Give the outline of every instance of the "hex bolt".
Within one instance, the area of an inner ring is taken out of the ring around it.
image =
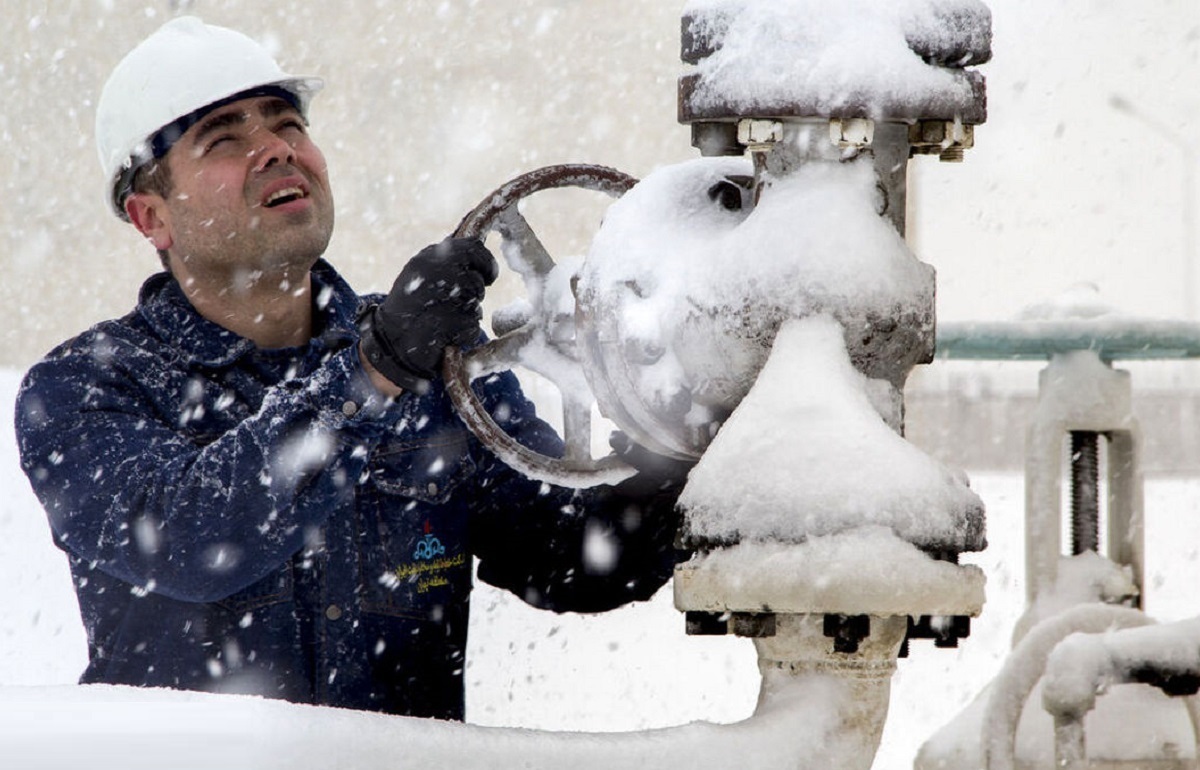
[[[860,642],[870,635],[870,619],[868,615],[855,615],[825,614],[823,622],[823,632],[826,637],[834,638],[834,652],[846,654],[852,654],[858,651]]]
[[[763,152],[769,150],[772,145],[782,140],[783,136],[783,125],[781,121],[754,119],[744,119],[738,122],[738,142],[748,148],[753,152]]]
[[[870,147],[874,142],[875,126],[874,120],[863,118],[834,118],[829,121],[829,131],[831,143],[842,149]]]
[[[730,630],[739,637],[758,638],[765,638],[774,636],[776,632],[776,619],[774,614],[766,613],[740,613],[733,613],[729,623]]]
[[[721,613],[701,611],[685,611],[686,634],[692,636],[718,636],[728,634],[730,613]]]

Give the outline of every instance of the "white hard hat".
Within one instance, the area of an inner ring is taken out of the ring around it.
[[[232,98],[260,89],[274,90],[289,98],[306,117],[310,98],[324,85],[320,79],[287,75],[262,46],[244,34],[185,16],[169,21],[132,50],[119,62],[102,89],[96,112],[96,138],[100,161],[105,175],[108,204],[119,217],[127,219],[123,206],[134,171],[149,159],[164,154],[179,133],[213,107]],[[180,130],[172,138],[159,136],[161,130],[183,120]]]

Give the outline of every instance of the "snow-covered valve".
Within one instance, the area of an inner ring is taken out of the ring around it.
[[[691,0],[683,13],[681,58],[692,67],[679,80],[679,114],[708,163],[649,178],[611,211],[581,275],[579,301],[591,320],[581,331],[600,363],[592,383],[602,405],[611,400],[677,453],[699,456],[755,382],[781,327],[789,321],[827,315],[841,326],[845,354],[864,380],[862,390],[885,424],[901,433],[903,417],[902,387],[913,366],[931,361],[934,345],[934,275],[904,245],[907,162],[915,154],[958,155],[973,143],[973,127],[987,119],[984,80],[971,66],[991,59],[991,14],[979,0],[907,0],[903,2],[830,4],[816,0]],[[749,180],[749,207],[705,216],[699,193],[721,178]],[[634,338],[641,348],[664,351],[653,366],[622,366],[617,348]],[[619,247],[625,263],[668,263],[673,253],[687,254],[687,263],[651,276],[645,264],[621,271],[610,268]],[[686,299],[671,319],[653,302],[660,283]],[[692,526],[693,545],[720,545],[743,539],[747,529],[702,535]],[[927,552],[952,554],[965,549],[963,542],[922,542]],[[620,280],[639,290],[621,299]],[[653,202],[642,199],[651,185],[660,185]],[[935,621],[923,625],[945,629],[953,625]],[[750,162],[729,158],[749,152]]]
[[[984,117],[983,81],[964,66],[989,58],[990,14],[973,0],[830,4],[813,0],[695,0],[684,12],[684,59],[697,65],[680,83],[680,112],[706,157],[663,168],[622,189],[569,282],[558,277],[516,212],[515,182],[481,205],[517,250],[535,256],[533,314],[513,326],[533,331],[511,339],[529,345],[557,339],[551,317],[562,308],[539,293],[552,284],[572,286],[575,308],[570,345],[550,345],[580,368],[601,412],[643,446],[668,456],[699,459],[679,500],[686,516],[682,540],[696,554],[675,572],[675,599],[695,626],[754,636],[763,678],[761,711],[818,689],[836,719],[839,757],[820,766],[868,769],[882,730],[892,672],[906,636],[924,633],[949,644],[966,632],[964,619],[982,610],[984,577],[978,567],[957,565],[957,554],[984,548],[983,505],[961,477],[903,439],[903,385],[913,366],[931,360],[934,347],[934,274],[904,243],[905,175],[909,156],[927,149],[909,142],[942,131],[943,150],[953,150]],[[477,353],[459,391],[486,367]],[[529,458],[527,473],[538,476],[539,458]],[[461,361],[447,357],[447,380]]]
[[[696,67],[680,80],[679,113],[706,159],[677,173],[678,187],[664,185],[653,208],[640,197],[665,174],[651,175],[611,210],[591,252],[641,236],[656,252],[686,253],[690,265],[704,264],[709,288],[689,273],[675,324],[649,325],[654,297],[644,286],[681,285],[674,272],[649,278],[628,267],[624,277],[644,288],[621,305],[623,312],[596,314],[621,330],[600,336],[618,340],[640,335],[644,346],[664,351],[654,375],[637,369],[631,383],[609,383],[657,419],[686,407],[677,425],[718,425],[682,495],[686,543],[698,552],[675,575],[675,605],[688,613],[690,629],[753,635],[764,680],[761,706],[822,676],[832,683],[845,749],[836,766],[869,768],[885,721],[891,677],[907,637],[932,636],[943,646],[953,645],[983,607],[983,575],[977,568],[957,565],[958,553],[984,548],[983,506],[961,477],[903,440],[903,385],[913,366],[931,360],[934,346],[934,275],[904,244],[907,162],[913,154],[936,152],[945,160],[958,160],[986,115],[982,77],[965,67],[990,58],[990,14],[982,3],[960,0],[834,5],[806,0],[772,3],[694,0],[684,14],[683,59]],[[703,216],[696,204],[706,171],[726,177],[750,174],[752,210]],[[619,270],[602,277],[606,262],[590,258],[579,286],[618,285]],[[665,385],[671,364],[691,374],[686,399]],[[733,380],[729,362],[748,364],[749,380]],[[670,345],[645,330],[673,328]],[[697,376],[694,360],[717,361]],[[610,378],[630,371],[606,366]],[[688,232],[671,240],[669,228]]]

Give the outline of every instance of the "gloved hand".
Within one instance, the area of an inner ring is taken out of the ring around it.
[[[451,238],[423,249],[406,264],[383,302],[365,314],[362,335],[362,350],[368,361],[391,382],[408,390],[423,392],[437,375],[444,349],[449,345],[461,346],[475,341],[480,333],[481,305],[485,290],[498,276],[498,263],[481,241],[473,238]]]
[[[635,443],[623,432],[615,431],[610,435],[609,443],[616,455],[637,471],[635,475],[615,486],[614,490],[619,496],[629,498],[650,498],[669,499],[671,505],[686,484],[687,476],[696,462],[691,460],[681,460],[657,454]]]
[[[656,574],[660,574],[664,580],[669,577],[675,565],[687,559],[690,554],[681,536],[683,531],[683,516],[676,504],[696,461],[675,459],[654,453],[635,443],[623,432],[618,431],[611,434],[609,444],[620,458],[637,470],[636,474],[612,487],[612,500],[621,511],[617,520],[622,527],[632,527],[640,532],[648,553],[656,554],[653,558],[644,555],[633,560],[656,564]]]

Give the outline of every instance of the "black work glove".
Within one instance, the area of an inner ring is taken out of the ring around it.
[[[653,572],[664,580],[670,576],[676,564],[686,560],[690,555],[680,537],[683,524],[682,512],[677,507],[678,499],[686,484],[688,476],[696,461],[675,459],[655,453],[635,443],[623,432],[617,431],[610,435],[609,444],[618,456],[637,471],[635,475],[611,487],[613,501],[622,511],[619,521],[626,526],[636,520],[641,533],[642,547],[648,553],[634,560],[654,565]],[[628,548],[635,550],[639,547],[629,543]]]
[[[624,433],[614,433],[609,441],[616,453],[640,472],[623,482],[575,491],[570,507],[557,503],[549,508],[524,508],[505,503],[501,495],[486,496],[472,509],[472,548],[480,558],[478,577],[491,584],[509,590],[535,607],[557,611],[604,612],[634,600],[646,600],[671,578],[676,565],[688,556],[675,548],[680,519],[674,507],[692,463],[659,456],[633,443]],[[601,556],[589,546],[597,540],[612,544]],[[561,500],[557,492],[546,500]]]
[[[473,238],[451,238],[424,248],[405,265],[384,301],[364,314],[362,334],[362,350],[368,361],[394,384],[411,391],[424,392],[438,372],[444,349],[449,346],[462,346],[476,341],[480,333],[481,305],[485,290],[498,276],[498,263],[481,241]]]
[[[609,444],[617,456],[637,471],[635,475],[616,485],[613,491],[619,496],[626,498],[636,498],[657,499],[661,504],[668,501],[671,507],[686,483],[688,474],[695,464],[694,460],[680,460],[657,454],[635,443],[623,432],[615,431],[610,435]]]

